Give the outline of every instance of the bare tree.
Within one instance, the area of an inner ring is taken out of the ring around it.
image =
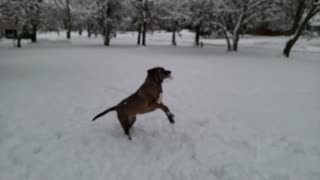
[[[98,24],[100,28],[101,34],[103,35],[104,39],[104,44],[105,46],[109,46],[112,35],[116,33],[117,29],[120,24],[121,18],[121,8],[122,6],[121,1],[117,0],[98,0],[97,3],[97,18]]]
[[[279,5],[278,1],[270,0],[221,0],[216,2],[222,10],[217,11],[221,14],[218,22],[222,23],[222,27],[227,28],[230,33],[231,33],[232,37],[232,50],[237,52],[241,33],[243,33],[246,31],[246,27],[254,23],[258,20],[263,17],[273,16],[280,11]]]
[[[77,29],[79,33],[79,35],[82,35],[83,30],[86,29],[88,34],[88,38],[90,38],[92,33],[97,25],[96,26],[95,18],[95,14],[97,6],[96,7],[97,0],[74,0],[73,11],[74,19],[73,17],[74,25]]]
[[[17,47],[20,48],[21,48],[21,41],[23,33],[28,27],[28,22],[26,8],[28,5],[29,1],[25,0],[6,0],[1,4],[1,8],[2,20],[9,22],[16,28],[17,32]]]
[[[159,14],[159,18],[161,22],[159,23],[161,28],[163,28],[172,32],[172,37],[171,42],[173,46],[177,46],[176,37],[176,33],[180,31],[189,23],[190,23],[188,17],[189,19],[188,5],[186,0],[173,1],[171,0],[164,0],[160,5],[161,8]]]
[[[302,17],[303,17],[305,8],[306,8],[306,4],[305,0],[288,0],[286,3],[291,7],[290,10],[293,11],[292,20],[293,22],[291,27],[288,33],[289,35],[293,35],[298,27]]]
[[[198,47],[200,44],[200,40],[201,32],[209,26],[210,26],[210,22],[212,21],[212,13],[214,0],[189,0],[189,12],[190,24],[191,28],[195,33],[195,38],[194,45]]]
[[[31,41],[33,42],[37,42],[37,32],[41,24],[42,23],[40,22],[44,20],[42,14],[43,12],[44,14],[43,9],[44,4],[43,0],[37,0],[33,1],[30,1],[26,10],[27,14],[27,19],[28,17],[31,27]]]
[[[143,29],[146,29],[146,27],[145,27],[143,28],[143,23],[146,26],[145,20],[146,20],[144,16],[147,14],[144,11],[144,4],[145,4],[143,0],[131,0],[132,4],[136,11],[135,12],[136,15],[135,20],[137,23],[138,28],[138,32],[137,45],[140,45],[141,43],[141,41]],[[145,46],[145,41],[144,44]]]
[[[66,34],[67,39],[71,39],[72,24],[72,20],[71,9],[70,0],[66,0],[65,3],[65,27],[67,31]]]
[[[158,10],[157,9],[159,2],[156,0],[131,0],[131,3],[135,10],[135,12],[133,16],[135,16],[135,18],[134,18],[136,22],[138,30],[138,36],[137,43],[138,45],[143,44],[141,45],[146,46],[146,34],[150,27],[152,22],[156,19],[157,14]]]
[[[306,0],[308,1],[302,0],[304,1],[300,0],[299,1],[295,17],[294,22],[290,31],[290,34],[292,34],[292,36],[288,41],[283,51],[283,54],[287,57],[289,57],[292,48],[302,34],[308,24],[308,23],[316,14],[320,12],[320,1],[318,0]]]

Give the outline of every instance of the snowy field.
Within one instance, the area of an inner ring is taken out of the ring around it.
[[[192,48],[193,35],[185,33],[178,40],[179,47],[170,47],[170,34],[158,33],[148,37],[148,47],[139,47],[135,45],[135,38],[132,33],[118,35],[118,39],[113,39],[109,48],[104,47],[100,38],[87,39],[76,35],[71,42],[64,39],[64,34],[57,38],[55,34],[42,34],[38,44],[23,43],[23,49],[13,49],[11,41],[0,41],[0,180],[161,180],[320,180],[320,39],[300,41],[295,48],[291,59],[282,58],[281,51],[286,38],[249,37],[241,40],[239,53],[226,53],[223,40],[205,40],[204,48]],[[117,103],[132,93],[141,85],[146,75],[146,70],[155,66],[162,66],[173,71],[174,80],[164,83],[164,101],[176,116],[176,125],[171,125],[164,114],[159,110],[139,117],[132,132],[133,141],[129,141],[124,135],[114,112],[105,116],[94,123],[90,122],[93,116],[105,109]]]

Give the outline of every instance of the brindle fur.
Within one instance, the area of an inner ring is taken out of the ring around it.
[[[134,124],[136,120],[136,115],[151,112],[157,109],[161,109],[166,114],[168,119],[170,123],[174,124],[175,123],[174,119],[174,115],[170,112],[169,108],[161,102],[158,101],[160,95],[163,91],[162,88],[162,84],[163,80],[170,77],[171,72],[161,67],[158,67],[148,70],[148,74],[146,80],[136,92],[127,98],[122,101],[117,105],[113,107],[108,109],[94,117],[92,121],[93,121],[111,111],[116,111],[120,123],[125,133],[131,141],[130,129]]]

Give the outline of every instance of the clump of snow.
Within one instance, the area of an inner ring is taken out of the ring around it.
[[[247,180],[320,180],[320,114],[319,53],[295,52],[290,60],[281,57],[280,52],[268,48],[243,46],[239,53],[227,53],[224,46],[204,46],[204,48],[192,48],[192,36],[184,35],[178,39],[182,47],[170,47],[170,33],[166,37],[167,41],[155,41],[157,36],[165,37],[165,33],[148,35],[148,46],[142,48],[134,45],[136,36],[129,33],[118,35],[117,39],[112,40],[112,47],[103,47],[101,38],[87,38],[75,36],[70,43],[59,42],[52,36],[35,44],[25,43],[23,49],[14,49],[4,42],[0,54],[0,180],[39,180],[46,179],[50,180],[127,179],[186,179]],[[133,141],[129,141],[124,135],[115,114],[111,113],[94,123],[89,120],[97,113],[117,103],[135,91],[143,81],[146,75],[146,70],[155,66],[162,66],[173,71],[174,80],[165,82],[163,86],[164,90],[163,102],[167,104],[176,117],[176,125],[171,125],[163,112],[159,111],[139,116],[132,132]],[[265,38],[265,42],[272,44],[274,40]],[[244,45],[247,40],[241,40]]]

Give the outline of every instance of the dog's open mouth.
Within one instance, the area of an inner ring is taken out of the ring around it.
[[[172,80],[173,78],[171,71],[166,71],[167,79],[168,79]]]
[[[167,81],[175,79],[174,78],[171,74],[167,76],[164,80]]]

